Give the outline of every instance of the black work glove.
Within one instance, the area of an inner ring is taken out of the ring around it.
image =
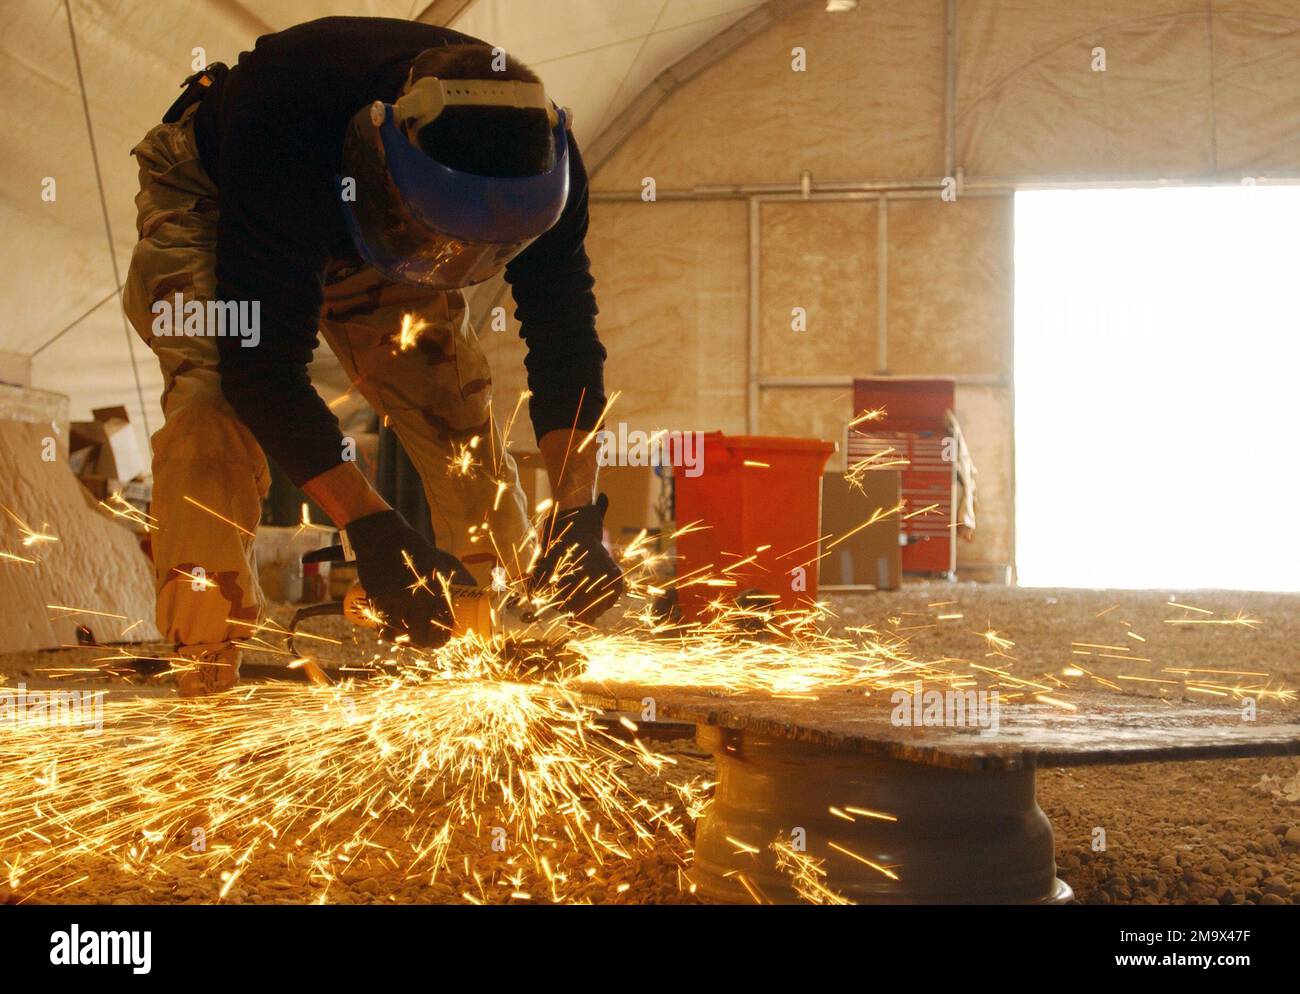
[[[608,504],[606,496],[602,493],[593,504],[584,507],[558,510],[551,515],[541,533],[542,551],[530,574],[528,585],[530,593],[555,594],[557,607],[584,622],[592,622],[616,603],[624,588],[622,571],[602,543],[603,520]]]
[[[439,576],[449,583],[475,585],[475,579],[455,556],[438,549],[408,525],[396,511],[389,510],[368,515],[352,522],[344,529],[355,558],[359,581],[371,606],[384,617],[386,623],[380,632],[383,637],[393,639],[405,633],[416,647],[439,647],[447,641],[451,633],[453,613]],[[414,589],[420,576],[427,580],[423,588]],[[411,566],[406,563],[403,552],[410,556]]]

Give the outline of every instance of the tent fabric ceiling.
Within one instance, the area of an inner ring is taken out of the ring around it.
[[[738,0],[472,0],[446,5],[419,0],[164,0],[20,0],[7,6],[7,26],[0,44],[0,84],[11,97],[2,113],[8,140],[0,157],[0,221],[8,235],[0,246],[6,308],[0,322],[0,351],[30,357],[32,385],[72,395],[72,417],[85,416],[92,407],[125,403],[138,424],[159,427],[160,376],[144,347],[126,328],[117,301],[115,274],[124,277],[135,238],[133,199],[138,180],[129,149],[156,123],[196,59],[232,62],[262,34],[321,16],[341,14],[417,18],[452,9],[455,28],[501,45],[539,70],[556,100],[574,109],[578,139],[589,142],[649,81],[674,62],[762,4]],[[134,383],[137,370],[141,380],[144,410]],[[54,199],[41,196],[52,178]],[[83,106],[78,63],[87,95]]]

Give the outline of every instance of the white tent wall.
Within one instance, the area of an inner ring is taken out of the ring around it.
[[[72,418],[85,418],[94,407],[125,404],[139,432],[160,426],[161,377],[147,349],[127,327],[119,307],[115,281],[124,278],[136,237],[134,207],[137,171],[129,150],[161,116],[201,48],[213,59],[235,54],[259,30],[255,20],[222,7],[174,3],[63,3],[50,1],[11,4],[13,18],[4,35],[0,72],[7,93],[22,96],[10,102],[4,118],[14,139],[7,144],[0,173],[0,219],[10,234],[0,251],[7,315],[0,346],[31,355],[31,385],[69,394]],[[56,181],[54,201],[42,198],[46,176]],[[87,98],[83,106],[78,60]],[[111,255],[105,220],[113,235]]]
[[[842,436],[851,376],[880,372],[958,377],[958,410],[980,470],[980,519],[974,542],[959,547],[959,566],[969,575],[1000,575],[1013,562],[1012,189],[1016,183],[1084,181],[1237,181],[1246,175],[1283,179],[1300,175],[1300,2],[1233,0],[1114,0],[1084,4],[1062,0],[957,0],[951,6],[951,42],[946,45],[949,5],[942,0],[874,0],[846,13],[828,13],[821,2],[775,4],[777,21],[673,91],[597,170],[590,246],[602,309],[601,333],[611,352],[607,386],[623,391],[615,416],[636,426]],[[879,197],[817,199],[827,183],[924,187],[889,199],[881,225]],[[741,186],[798,185],[804,169],[812,174],[810,202],[766,199]],[[504,336],[488,336],[512,397],[519,347]],[[939,199],[938,181],[959,172],[965,181],[955,203]],[[808,332],[790,331],[793,306],[808,309]],[[750,369],[751,308],[755,309],[758,367]],[[791,71],[794,48],[807,52],[807,72]],[[657,202],[639,199],[647,176],[657,184]],[[1105,72],[1092,68],[1097,47],[1105,48]]]

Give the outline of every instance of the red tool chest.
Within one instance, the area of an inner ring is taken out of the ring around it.
[[[901,492],[904,505],[901,532],[905,543],[901,551],[903,572],[952,575],[956,567],[954,504],[957,484],[954,442],[948,424],[949,413],[955,408],[955,383],[952,379],[934,378],[874,377],[854,381],[854,415],[883,408],[884,415],[851,428],[845,443],[849,465],[871,456],[901,461]]]

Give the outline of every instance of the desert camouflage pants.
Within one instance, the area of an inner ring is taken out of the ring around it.
[[[270,482],[267,461],[259,445],[222,396],[216,338],[153,334],[153,302],[182,294],[185,302],[214,300],[217,190],[198,159],[191,110],[179,123],[155,126],[133,150],[140,167],[136,245],[124,290],[125,310],[135,329],[157,357],[164,377],[164,426],[153,435],[153,516],[159,520],[153,539],[158,627],[183,655],[218,654],[237,665],[239,655],[230,648],[262,614],[265,603],[258,585],[252,538]],[[514,461],[506,454],[490,413],[491,371],[468,323],[463,294],[392,284],[368,266],[328,285],[318,328],[357,389],[396,432],[422,479],[439,545],[461,558],[482,581],[495,563],[494,544],[512,576],[527,562],[527,512]],[[399,350],[393,342],[406,312],[428,323],[414,348]],[[475,435],[481,439],[472,461],[490,469],[460,474],[451,464]],[[472,538],[470,529],[487,523],[494,540]]]

